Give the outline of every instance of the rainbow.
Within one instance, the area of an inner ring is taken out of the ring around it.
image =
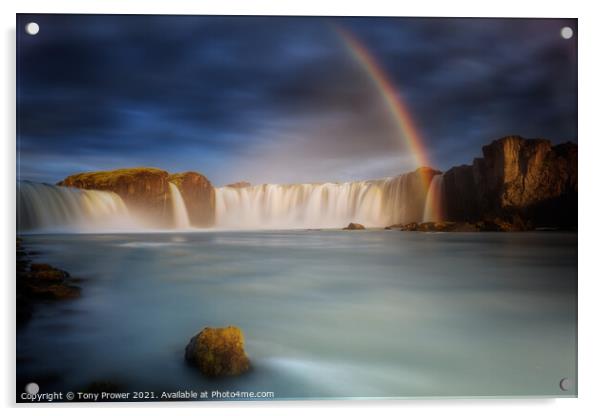
[[[378,63],[374,57],[361,42],[348,31],[338,25],[333,24],[333,28],[342,40],[346,48],[365,71],[374,84],[389,110],[406,145],[415,160],[417,167],[427,167],[431,166],[422,138],[415,125],[408,107],[383,69]],[[436,218],[442,219],[440,203],[432,203],[437,206],[425,207],[433,212]],[[424,187],[427,192],[431,182],[431,175],[423,175],[423,183]],[[426,173],[426,169],[421,171]]]
[[[346,47],[366,72],[374,83],[391,113],[398,128],[417,164],[417,167],[426,166],[430,166],[426,150],[422,142],[422,139],[412,119],[411,113],[387,75],[372,55],[360,41],[349,32],[338,25],[333,25],[334,29],[343,41]]]

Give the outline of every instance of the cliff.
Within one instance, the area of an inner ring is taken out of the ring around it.
[[[444,209],[446,219],[454,221],[472,221],[493,218],[500,218],[513,223],[519,228],[529,227],[558,226],[564,227],[577,226],[577,144],[569,143],[553,146],[548,140],[538,139],[525,139],[519,136],[509,136],[497,140],[483,147],[483,157],[474,159],[473,164],[454,167],[444,173]]]
[[[95,190],[112,191],[119,195],[127,205],[129,209],[145,216],[157,222],[162,226],[168,225],[168,220],[171,210],[170,196],[168,184],[168,172],[154,168],[139,167],[139,168],[120,169],[109,171],[102,171],[74,174],[57,183],[57,185]]]
[[[143,167],[73,174],[56,185],[95,190],[112,191],[121,197],[130,211],[159,227],[168,227],[172,225],[173,219],[171,196],[169,185],[170,181],[178,186],[186,205],[192,224],[198,226],[205,226],[213,224],[215,205],[215,197],[214,188],[206,177],[195,172],[188,172],[172,175],[161,169]]]
[[[214,221],[215,203],[215,190],[212,184],[205,176],[195,172],[186,172],[169,175],[168,181],[175,184],[179,188],[185,203],[191,223],[191,225],[198,227],[207,227],[213,225]]]
[[[474,159],[472,164],[453,167],[443,174],[442,199],[443,220],[455,222],[483,223],[477,228],[484,229],[521,230],[537,227],[575,227],[577,223],[577,144],[569,143],[554,146],[546,139],[525,139],[519,136],[509,136],[494,141],[482,148],[483,156]],[[99,172],[82,173],[70,176],[61,181],[58,185],[115,192],[138,217],[147,218],[153,226],[168,227],[175,224],[169,184],[174,183],[180,191],[192,225],[196,227],[209,227],[215,223],[216,190],[205,176],[196,172],[187,172],[172,174],[156,168],[134,168]],[[403,211],[393,216],[396,223],[401,221],[418,223],[423,221],[428,189],[433,177],[442,173],[426,166],[389,180],[383,194],[385,209],[398,209],[390,202],[403,199]],[[250,185],[244,182],[227,185],[238,189]]]

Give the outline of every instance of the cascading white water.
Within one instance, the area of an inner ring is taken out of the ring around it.
[[[268,184],[238,188],[232,187],[215,188],[215,226],[224,229],[284,229],[307,228],[341,228],[354,221],[369,227],[380,227],[395,224],[432,220],[430,209],[436,191],[440,194],[440,175],[433,179],[428,198],[424,182],[424,176],[418,171],[387,179],[340,183],[280,185]],[[45,230],[102,231],[156,229],[156,220],[150,220],[143,210],[134,210],[129,213],[124,201],[114,192],[96,191],[20,181],[18,185],[18,226],[20,231]],[[174,183],[168,183],[172,207],[164,213],[172,215],[171,227],[178,229],[191,229],[188,211],[180,190]]]
[[[134,224],[128,213],[128,209],[120,197],[112,192],[78,189],[19,180],[18,185],[18,231],[63,229],[92,230],[102,230],[126,228],[132,228]]]
[[[190,223],[188,214],[186,206],[182,196],[177,186],[170,182],[169,186],[171,197],[173,213],[174,223],[175,228],[181,229],[190,228]]]
[[[430,184],[427,194],[424,211],[423,222],[437,222],[443,220],[441,211],[442,207],[443,187],[444,182],[442,173],[433,177]]]
[[[414,190],[422,188],[417,184],[418,176],[411,174],[386,179],[340,183],[282,185],[269,184],[239,188],[223,187],[216,189],[216,226],[223,228],[340,228],[351,222],[357,222],[369,227],[381,227],[393,224],[420,220],[423,214],[424,192],[418,196]]]

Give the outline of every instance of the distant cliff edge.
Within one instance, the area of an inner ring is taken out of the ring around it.
[[[566,143],[553,146],[549,140],[541,139],[525,139],[519,136],[506,136],[482,147],[483,157],[474,159],[473,164],[454,167],[444,173],[443,199],[445,220],[454,221],[476,221],[498,218],[511,223],[518,229],[527,229],[537,227],[575,227],[577,223],[577,192],[578,186],[577,145],[573,143]]]
[[[488,229],[487,223],[503,224],[502,228],[506,230],[526,230],[540,227],[573,228],[577,226],[577,144],[566,143],[553,146],[548,139],[525,139],[519,136],[506,136],[482,147],[483,157],[475,158],[471,165],[456,166],[443,173],[437,181],[442,220],[459,223],[471,223],[486,222],[481,227]],[[212,227],[216,220],[216,190],[205,176],[196,172],[171,173],[155,168],[141,167],[108,171],[83,173],[72,175],[60,181],[57,185],[94,190],[112,191],[121,197],[130,210],[149,219],[160,228],[173,226],[174,213],[172,192],[180,192],[188,213],[191,225],[197,227]],[[420,222],[427,198],[426,189],[434,176],[439,176],[441,172],[428,168],[420,168],[409,175],[403,186],[404,197],[410,197],[411,202],[403,204],[403,217]],[[397,209],[395,204],[388,204],[386,199],[399,198],[398,193],[386,191],[382,195],[382,205]],[[251,186],[246,181],[227,185],[231,189],[244,189]],[[177,190],[170,188],[170,183],[177,186]]]

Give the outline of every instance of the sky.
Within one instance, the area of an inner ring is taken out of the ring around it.
[[[577,20],[569,19],[348,18],[310,17],[63,15],[21,15],[17,16],[17,125],[18,179],[54,183],[73,173],[139,166],[158,167],[173,173],[192,170],[205,174],[216,186],[243,180],[253,183],[295,183],[373,179],[401,174],[417,167],[416,159],[375,80],[343,41],[339,28],[361,44],[388,79],[396,98],[405,103],[431,167],[442,170],[470,162],[481,154],[481,147],[493,140],[510,134],[549,139],[554,143],[577,142]],[[40,31],[35,37],[24,32],[28,22],[38,22]],[[561,36],[562,27],[571,27],[575,35],[569,40]]]

